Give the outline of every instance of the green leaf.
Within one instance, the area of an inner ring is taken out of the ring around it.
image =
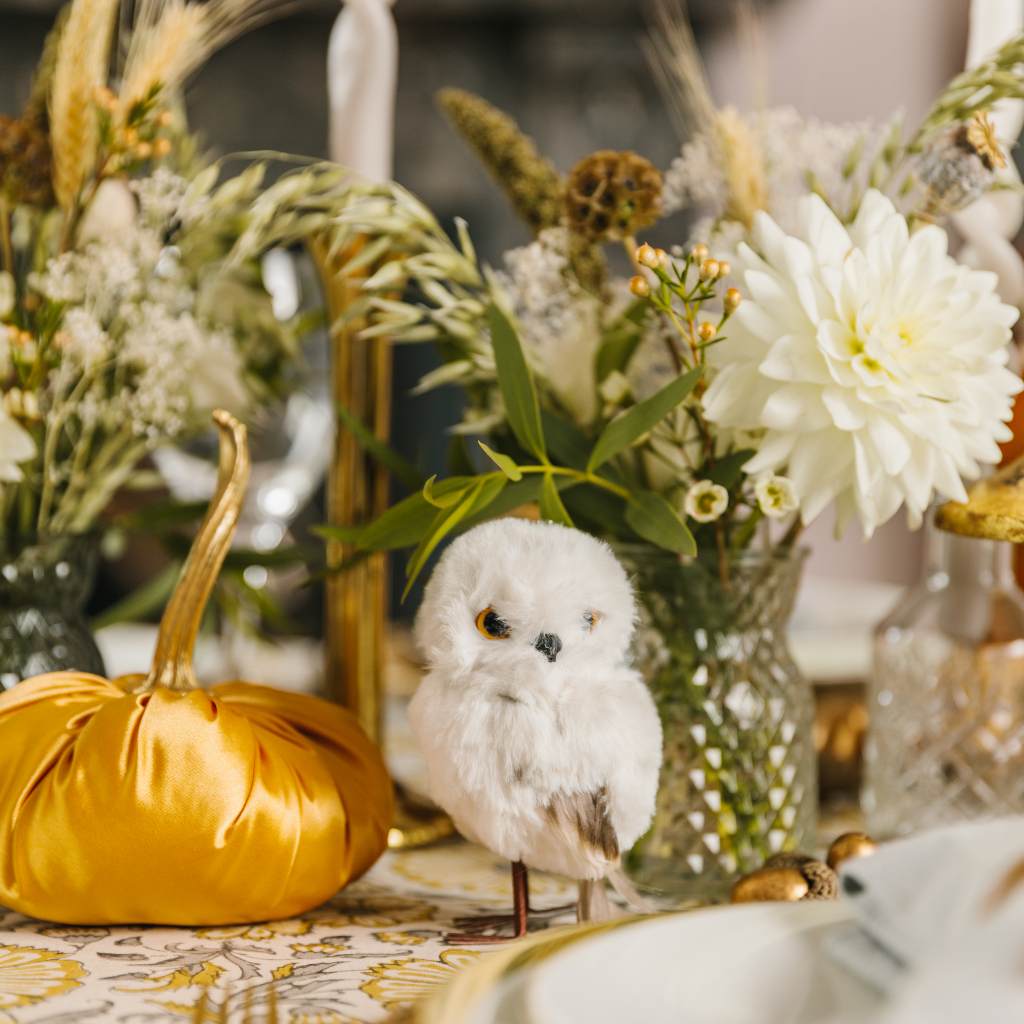
[[[616,539],[634,543],[641,540],[627,523],[624,516],[627,501],[601,487],[588,483],[584,483],[566,490],[562,496],[567,510],[579,528],[599,534],[607,532],[611,533]]]
[[[742,475],[742,466],[756,454],[756,450],[750,449],[744,449],[716,459],[713,468],[708,468],[706,463],[701,475],[705,478],[730,490],[738,483]]]
[[[641,537],[663,548],[692,556],[696,554],[696,544],[690,531],[675,510],[663,496],[651,491],[641,491],[633,496],[633,500],[626,506],[625,519]]]
[[[558,462],[570,468],[584,471],[593,448],[593,443],[574,424],[552,413],[546,409],[541,409],[542,425],[549,452]]]
[[[522,447],[542,461],[546,461],[546,451],[541,422],[538,398],[532,377],[529,372],[518,336],[511,322],[495,303],[491,301],[487,310],[499,384],[506,407],[509,425]]]
[[[553,474],[544,474],[540,497],[540,510],[543,518],[568,527],[575,527],[559,495],[558,490],[553,478]]]
[[[589,459],[587,469],[591,471],[631,445],[683,402],[691,392],[703,370],[702,364],[672,381],[652,397],[634,406],[623,416],[607,425],[599,438]]]
[[[136,511],[118,516],[115,521],[118,526],[132,532],[155,533],[167,528],[199,522],[206,513],[209,501],[183,502],[170,499],[148,505]]]
[[[481,481],[459,503],[439,510],[427,533],[421,538],[420,542],[409,561],[406,568],[407,584],[401,597],[404,602],[420,571],[443,538],[448,535],[473,508],[484,487]]]
[[[643,338],[643,326],[650,308],[648,299],[636,299],[622,316],[618,318],[604,334],[595,359],[595,370],[597,382],[602,383],[610,373],[616,370],[623,372]]]
[[[516,482],[520,481],[523,475],[519,468],[513,459],[506,455],[495,452],[480,440],[478,443],[487,456],[499,467],[509,480]]]
[[[436,479],[436,474],[424,483],[422,490],[423,496],[427,502],[437,508],[446,508],[460,501],[469,485],[468,481],[462,488],[451,488],[446,491],[434,493],[433,486]]]
[[[344,526],[338,525],[317,525],[310,527],[310,531],[328,540],[348,545],[356,544],[360,539],[366,528],[366,524]]]
[[[392,550],[417,544],[437,513],[436,508],[428,503],[422,493],[418,492],[389,509],[365,528],[357,543],[358,549],[362,551]]]
[[[105,610],[91,621],[90,626],[95,631],[118,622],[127,622],[138,621],[154,614],[161,609],[169,598],[177,581],[182,565],[182,561],[176,561],[159,574],[130,593],[124,598]]]
[[[423,476],[384,441],[376,436],[362,421],[348,410],[342,403],[336,403],[337,415],[344,425],[353,435],[361,446],[395,477],[411,490],[419,490],[424,484]]]

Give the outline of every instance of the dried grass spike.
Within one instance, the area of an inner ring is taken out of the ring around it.
[[[50,136],[53,166],[53,188],[59,204],[66,210],[73,206],[96,161],[98,142],[98,115],[93,99],[94,90],[107,84],[110,41],[117,0],[73,0],[66,27],[59,41],[49,106]]]
[[[729,107],[719,112],[715,123],[725,181],[729,191],[726,218],[743,223],[747,228],[752,228],[756,212],[767,209],[768,189],[763,154],[748,123],[734,108]]]
[[[120,89],[120,99],[126,111],[147,98],[156,86],[177,87],[192,67],[196,50],[202,48],[204,37],[205,8],[197,3],[187,4],[180,0],[171,0],[164,8],[159,21],[154,25],[138,25],[131,44]]]
[[[539,156],[532,140],[521,132],[511,117],[481,98],[463,90],[448,88],[437,93],[438,105],[461,137],[473,150],[496,183],[503,189],[517,215],[536,233],[559,224],[564,186],[560,177],[550,162]]]
[[[66,4],[59,11],[52,27],[46,37],[39,62],[33,75],[30,95],[22,111],[22,119],[42,131],[46,131],[48,127],[48,106],[56,65],[59,45],[71,11],[71,4]]]

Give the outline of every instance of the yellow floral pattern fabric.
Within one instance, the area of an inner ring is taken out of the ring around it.
[[[288,920],[209,928],[139,926],[117,927],[64,926],[35,920],[0,907],[0,1024],[136,1024],[140,1021],[194,1021],[201,1000],[204,1021],[263,1021],[272,1002],[282,1024],[361,1024],[386,1020],[391,1013],[426,994],[487,953],[487,947],[453,948],[443,940],[456,918],[510,910],[509,864],[487,851],[459,841],[432,849],[387,853],[369,873],[318,908]],[[531,900],[535,907],[563,905],[576,899],[575,883],[531,871]],[[552,919],[559,924],[573,919],[568,915]]]

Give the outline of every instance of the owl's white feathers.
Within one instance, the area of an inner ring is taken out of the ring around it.
[[[425,754],[432,798],[451,815],[460,833],[512,860],[579,879],[602,879],[618,861],[618,854],[590,841],[574,841],[576,814],[595,810],[612,827],[619,850],[627,850],[647,828],[653,814],[661,752],[661,727],[651,696],[626,657],[637,614],[631,584],[607,545],[584,533],[554,524],[502,518],[476,527],[451,544],[432,575],[416,623],[416,638],[430,670],[409,706],[410,721]],[[507,639],[489,639],[476,627],[479,614],[491,607],[510,630]],[[533,643],[543,634],[555,634],[563,645],[552,662]]]

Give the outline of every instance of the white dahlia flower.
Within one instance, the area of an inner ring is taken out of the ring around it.
[[[997,442],[1009,439],[1012,397],[1022,389],[1022,381],[1006,367],[1010,329],[1019,311],[998,300],[996,275],[960,265],[947,255],[947,234],[937,226],[925,226],[910,236],[905,219],[880,192],[866,194],[854,223],[846,229],[816,194],[804,197],[799,208],[800,238],[788,236],[764,213],[757,214],[750,246],[741,243],[734,265],[745,299],[731,320],[727,339],[709,350],[709,360],[718,371],[703,398],[706,418],[723,427],[765,430],[757,455],[743,467],[750,475],[784,470],[799,500],[803,522],[810,523],[834,497],[837,508],[837,535],[858,514],[867,538],[906,501],[909,525],[917,528],[935,490],[956,501],[967,500],[961,476],[977,476],[980,463],[999,461]]]

